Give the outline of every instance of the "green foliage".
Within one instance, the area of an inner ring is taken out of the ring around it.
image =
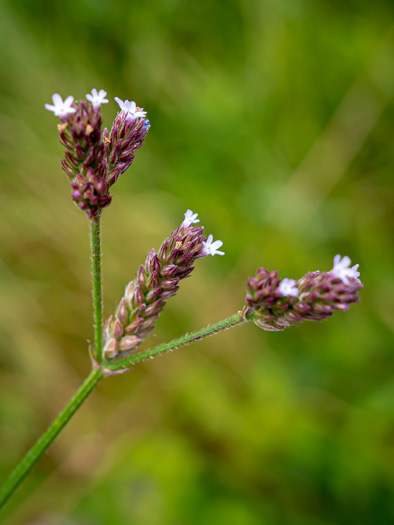
[[[230,315],[242,305],[246,279],[260,266],[280,270],[280,277],[296,278],[313,269],[329,270],[335,253],[348,254],[360,267],[364,288],[360,305],[321,324],[306,323],[281,333],[266,333],[249,324],[142,365],[127,375],[105,380],[33,472],[32,476],[0,516],[9,525],[25,523],[119,525],[123,523],[209,525],[388,523],[394,521],[393,412],[394,394],[392,375],[394,289],[393,268],[393,120],[393,2],[284,0],[201,2],[175,0],[140,2],[85,0],[79,2],[5,1],[0,5],[0,30],[4,40],[0,50],[0,178],[2,193],[0,240],[0,419],[1,479],[5,476],[76,390],[89,368],[86,339],[93,337],[88,254],[88,222],[70,200],[67,178],[61,170],[55,118],[43,108],[54,92],[81,98],[94,87],[108,91],[108,96],[132,99],[145,108],[153,126],[131,169],[117,182],[112,206],[103,212],[104,291],[107,316],[148,251],[159,244],[181,220],[187,207],[198,212],[207,232],[223,240],[226,257],[203,259],[161,318],[153,342],[159,343]],[[109,126],[118,108],[114,101],[103,108],[105,123]],[[20,505],[11,518],[6,515]]]

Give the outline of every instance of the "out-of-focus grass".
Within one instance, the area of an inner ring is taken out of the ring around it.
[[[392,2],[335,2],[296,0],[189,2],[174,0],[143,2],[108,1],[54,2],[23,0],[0,5],[0,71],[1,226],[0,231],[0,357],[1,475],[2,479],[66,402],[89,370],[86,339],[92,337],[87,221],[70,200],[67,179],[60,169],[55,118],[43,109],[54,91],[81,98],[94,87],[107,89],[110,97],[131,98],[147,110],[153,126],[131,169],[116,184],[112,206],[103,215],[105,309],[108,316],[149,248],[158,246],[189,208],[198,211],[203,225],[224,243],[226,257],[204,259],[162,316],[152,342],[163,341],[233,313],[241,306],[246,278],[262,265],[295,279],[309,270],[330,268],[335,253],[347,254],[360,265],[365,287],[360,305],[319,325],[311,323],[279,333],[265,333],[248,324],[139,367],[128,375],[106,380],[54,444],[1,515],[8,524],[170,524],[211,525],[388,523],[394,520],[393,247],[394,158],[393,137],[394,38]],[[117,111],[114,101],[102,110],[108,126]]]

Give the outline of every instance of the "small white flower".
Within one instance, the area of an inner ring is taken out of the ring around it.
[[[197,220],[198,214],[196,213],[193,214],[193,211],[189,209],[188,209],[184,215],[185,218],[182,224],[185,227],[187,227],[193,224],[200,222],[200,221],[198,218]]]
[[[135,102],[133,101],[129,101],[127,100],[123,101],[117,97],[115,97],[115,101],[117,102],[120,107],[120,109],[128,114],[128,118],[132,118],[145,117],[147,113],[148,112],[142,110],[144,109],[142,108],[137,107]]]
[[[283,296],[289,296],[297,297],[299,292],[298,288],[296,286],[296,281],[292,279],[285,278],[280,282],[279,286],[279,290]]]
[[[86,94],[86,96],[87,100],[91,102],[93,106],[94,107],[98,107],[102,104],[110,102],[105,98],[108,92],[105,92],[102,88],[98,93],[96,88],[92,89],[91,94]]]
[[[218,240],[213,242],[213,236],[214,235],[210,234],[207,239],[207,241],[203,241],[204,251],[203,249],[203,254],[206,255],[211,255],[213,256],[217,254],[218,255],[224,255],[225,253],[226,252],[219,251],[218,248],[220,248],[223,244],[222,240]]]
[[[69,95],[64,102],[59,94],[55,94],[52,96],[53,104],[55,105],[45,104],[46,109],[53,112],[55,116],[64,116],[73,113],[77,110],[75,108],[71,107],[75,98]]]
[[[351,260],[348,256],[344,256],[341,260],[341,255],[336,255],[334,258],[334,266],[331,272],[334,276],[342,280],[346,285],[350,284],[349,278],[354,278],[358,283],[362,282],[358,278],[360,274],[357,270],[360,264],[357,264],[350,268]]]

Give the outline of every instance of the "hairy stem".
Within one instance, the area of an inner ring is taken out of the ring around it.
[[[151,349],[129,357],[121,361],[114,363],[107,362],[105,365],[108,370],[116,371],[133,365],[140,362],[171,351],[180,347],[214,334],[242,323],[247,322],[239,312],[223,320],[193,332],[184,335],[169,342],[161,344]]]
[[[128,358],[116,363],[105,362],[102,367],[96,367],[93,370],[69,403],[39,439],[17,466],[0,489],[0,509],[27,475],[36,463],[48,448],[71,418],[84,402],[103,377],[110,375],[137,363],[171,351],[179,347],[186,345],[247,321],[243,317],[240,312],[223,320],[191,333],[182,336],[167,343],[160,344],[154,348]]]
[[[103,309],[102,290],[101,267],[101,241],[100,220],[100,216],[91,219],[90,224],[91,255],[92,271],[92,284],[93,304],[94,326],[95,334],[94,347],[92,350],[93,354],[100,364],[102,360],[102,341]]]
[[[96,368],[91,373],[71,400],[64,409],[29,451],[13,471],[0,489],[0,509],[27,475],[64,427],[104,376],[104,374],[101,368]]]

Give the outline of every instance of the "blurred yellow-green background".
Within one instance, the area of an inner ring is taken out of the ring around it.
[[[394,522],[394,280],[393,276],[394,130],[394,6],[391,0],[233,0],[213,1],[157,0],[145,2],[91,0],[52,2],[41,0],[3,0],[0,4],[0,181],[1,185],[0,266],[0,474],[3,479],[75,391],[90,369],[86,340],[92,338],[88,220],[71,202],[67,176],[61,170],[56,118],[43,108],[55,92],[81,99],[94,87],[107,90],[111,102],[102,109],[108,127],[118,108],[112,97],[134,100],[148,111],[152,127],[134,163],[113,188],[113,203],[103,214],[105,311],[108,316],[149,249],[156,246],[179,224],[187,207],[199,213],[207,232],[223,240],[226,257],[205,258],[167,307],[149,344],[165,341],[234,313],[242,306],[246,279],[260,266],[279,270],[281,275],[296,278],[313,269],[329,270],[335,254],[349,255],[360,267],[364,287],[360,304],[320,324],[309,322],[280,333],[263,332],[250,323],[139,366],[129,374],[105,380],[46,454],[0,516],[9,525],[283,525],[386,524]]]

